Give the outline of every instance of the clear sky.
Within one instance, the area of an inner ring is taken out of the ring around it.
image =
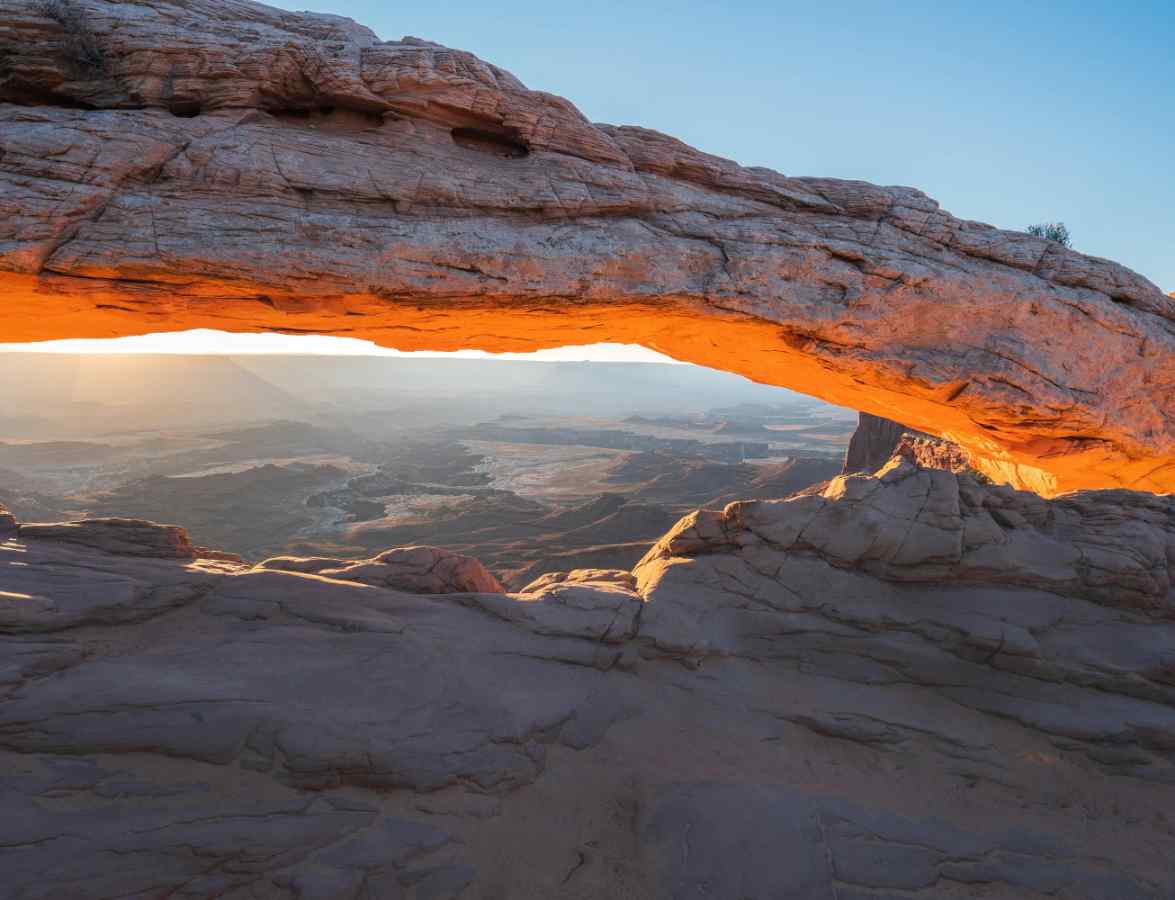
[[[956,215],[1014,229],[1045,220],[1064,220],[1081,252],[1116,259],[1147,276],[1165,291],[1175,291],[1175,0],[1045,0],[1041,2],[860,2],[728,2],[621,0],[566,2],[445,0],[432,3],[394,4],[379,0],[299,0],[275,5],[348,15],[390,40],[409,34],[468,50],[511,71],[531,87],[567,96],[593,121],[654,127],[710,152],[795,175],[823,175],[919,187]]]

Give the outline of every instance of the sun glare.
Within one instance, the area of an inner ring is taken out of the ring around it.
[[[405,352],[381,347],[369,341],[331,336],[232,333],[206,329],[106,339],[79,339],[26,343],[0,343],[0,352],[28,352],[94,354],[181,354],[188,355],[273,354],[367,356],[508,360],[624,362],[677,363],[674,359],[640,346],[612,343],[559,347],[528,353],[491,353],[475,350],[448,352]]]

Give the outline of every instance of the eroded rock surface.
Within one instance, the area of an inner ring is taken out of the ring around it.
[[[125,554],[67,539],[69,531],[25,528],[0,545],[0,861],[6,897],[205,896],[295,898],[767,898],[880,900],[921,895],[949,898],[1168,898],[1174,890],[1175,607],[1170,592],[1168,500],[1123,492],[1092,492],[1051,501],[896,457],[877,476],[850,475],[784,501],[740,503],[685,518],[631,573],[592,569],[543,576],[518,594],[481,592],[417,595],[341,577],[337,559],[261,568],[227,560]]]
[[[860,412],[858,424],[850,440],[841,474],[872,473],[882,467],[895,455],[899,455],[924,468],[944,469],[955,472],[973,471],[970,455],[957,445],[911,429],[897,422]]]
[[[1076,488],[1123,486],[1162,492],[1175,488],[1174,302],[1140,274],[1033,236],[956,219],[917,189],[786,175],[709,156],[655,131],[588,123],[569,101],[527,88],[504,70],[465,53],[413,38],[389,42],[341,17],[281,11],[239,0],[178,0],[147,4],[103,0],[0,0],[0,271],[5,341],[107,335],[196,327],[339,334],[406,349],[524,350],[566,343],[628,341],[895,419],[960,444],[987,475],[1050,494]]]
[[[913,431],[899,422],[865,413],[859,413],[858,424],[847,446],[842,474],[863,473],[872,473],[884,465],[893,455],[904,434]]]
[[[17,527],[23,539],[61,541],[88,547],[112,554],[182,559],[194,559],[198,553],[183,528],[172,525],[163,525],[140,519],[110,517],[86,519],[72,522],[44,524],[26,524]]]
[[[894,582],[1005,583],[1060,592],[1118,608],[1134,607],[1175,618],[1172,572],[1175,565],[1175,508],[1169,499],[1130,491],[1082,492],[1051,501],[1001,485],[986,485],[968,474],[920,467],[897,455],[874,476],[844,476],[785,500],[735,502],[720,512],[703,510],[686,517],[650,551],[634,572],[646,587],[669,559],[729,552],[770,569],[771,561],[798,553],[815,555],[833,567],[860,570]]]
[[[970,455],[959,446],[927,435],[904,433],[894,449],[894,454],[906,459],[920,467],[950,471],[957,474],[968,473],[981,480],[989,480],[973,468]]]
[[[322,557],[274,557],[260,563],[258,568],[315,574],[334,579],[352,581],[414,593],[443,594],[473,592],[501,593],[505,590],[497,579],[476,559],[439,548],[420,546],[390,549],[365,560],[346,560]]]

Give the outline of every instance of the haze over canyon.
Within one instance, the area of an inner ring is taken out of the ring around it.
[[[621,899],[1169,898],[1175,894],[1175,299],[1134,271],[1041,236],[955,218],[920,190],[741,167],[647,128],[590,123],[574,105],[468,53],[414,37],[389,42],[344,16],[289,12],[242,0],[0,0],[0,343],[114,337],[194,329],[361,338],[392,349],[516,351],[616,341],[699,366],[363,357],[0,354],[0,898]]]

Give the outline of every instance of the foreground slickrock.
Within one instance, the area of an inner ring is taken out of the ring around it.
[[[956,219],[916,189],[781,174],[713,157],[651,130],[588,123],[569,101],[527,88],[507,72],[466,53],[413,38],[388,43],[344,17],[286,12],[239,0],[0,0],[0,339],[22,341],[208,327],[345,335],[401,348],[517,350],[605,340],[633,342],[894,419],[962,445],[987,475],[1048,494],[1079,488],[1175,489],[1175,303],[1139,274],[1030,235]]]
[[[997,900],[1169,898],[1175,890],[1175,598],[1170,590],[1175,529],[1169,501],[1125,492],[1086,493],[1052,501],[894,458],[879,474],[845,476],[783,501],[746,502],[686,517],[631,573],[597,569],[545,575],[519,593],[411,594],[335,575],[371,574],[382,563],[302,560],[252,567],[230,559],[160,554],[175,533],[118,520],[63,527],[10,527],[0,550],[0,891],[5,898],[213,897],[248,898],[747,898],[751,900],[891,900],[916,896]],[[437,552],[419,548],[385,557],[404,566]]]

